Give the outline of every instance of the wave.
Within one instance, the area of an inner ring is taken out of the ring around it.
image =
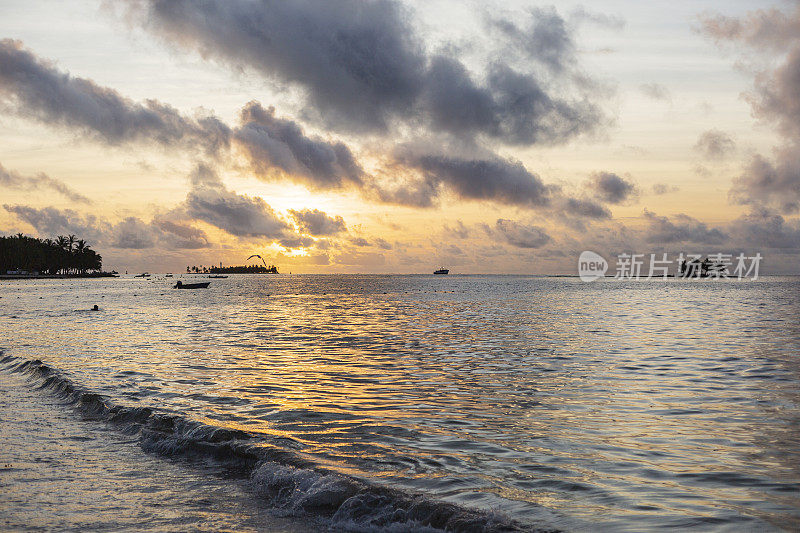
[[[75,383],[62,372],[38,360],[30,360],[4,355],[0,351],[0,369],[24,375],[38,384],[38,388],[49,392],[64,400],[86,416],[106,421],[126,434],[138,436],[140,446],[146,451],[168,457],[185,457],[191,459],[214,459],[228,474],[248,478],[255,492],[279,513],[323,522],[325,527],[353,531],[422,531],[479,532],[557,531],[553,529],[521,524],[499,513],[470,509],[417,494],[381,486],[323,468],[294,453],[269,444],[255,434],[240,430],[218,427],[152,408],[120,405]]]

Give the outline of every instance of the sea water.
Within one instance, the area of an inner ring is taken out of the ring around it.
[[[203,290],[173,290],[174,278],[0,281],[0,362],[4,395],[0,434],[10,445],[0,452],[0,527],[44,527],[93,527],[87,517],[96,516],[96,529],[193,529],[498,530],[650,530],[664,528],[707,530],[793,530],[800,522],[800,279],[791,277],[741,281],[683,280],[629,281],[507,276],[232,275]],[[35,464],[40,455],[61,460],[59,467]],[[151,487],[159,498],[142,498],[142,487]],[[91,498],[102,485],[105,498]]]

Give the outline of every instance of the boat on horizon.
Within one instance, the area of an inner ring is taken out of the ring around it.
[[[443,267],[439,269],[434,271],[434,275],[445,275],[449,274],[449,270]]]
[[[147,278],[151,276],[152,275],[148,272],[146,272],[133,276],[136,278]]]
[[[226,275],[210,275],[207,277],[217,279],[225,279],[229,277]]]
[[[180,289],[197,289],[208,288],[210,282],[187,283],[183,283],[179,279],[176,284],[173,288]]]

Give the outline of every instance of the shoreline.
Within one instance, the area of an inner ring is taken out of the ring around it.
[[[25,280],[30,279],[67,279],[106,278],[116,278],[121,277],[117,274],[107,273],[101,273],[97,274],[63,274],[41,275],[25,274],[21,275],[11,274],[0,274],[0,280],[12,280],[21,279]]]

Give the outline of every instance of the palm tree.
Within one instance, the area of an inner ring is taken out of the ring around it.
[[[91,249],[84,240],[78,240],[73,253],[68,252],[69,242],[69,237],[60,236],[55,241],[51,239],[37,239],[20,234],[10,237],[0,236],[0,273],[9,270],[25,270],[31,272],[35,271],[54,274],[59,272],[66,273],[70,265],[84,273],[88,270],[102,270],[102,257]]]
[[[76,242],[73,256],[75,268],[79,270],[81,273],[85,273],[88,266],[86,263],[87,256],[86,252],[88,248],[86,245],[86,240],[81,239]]]

